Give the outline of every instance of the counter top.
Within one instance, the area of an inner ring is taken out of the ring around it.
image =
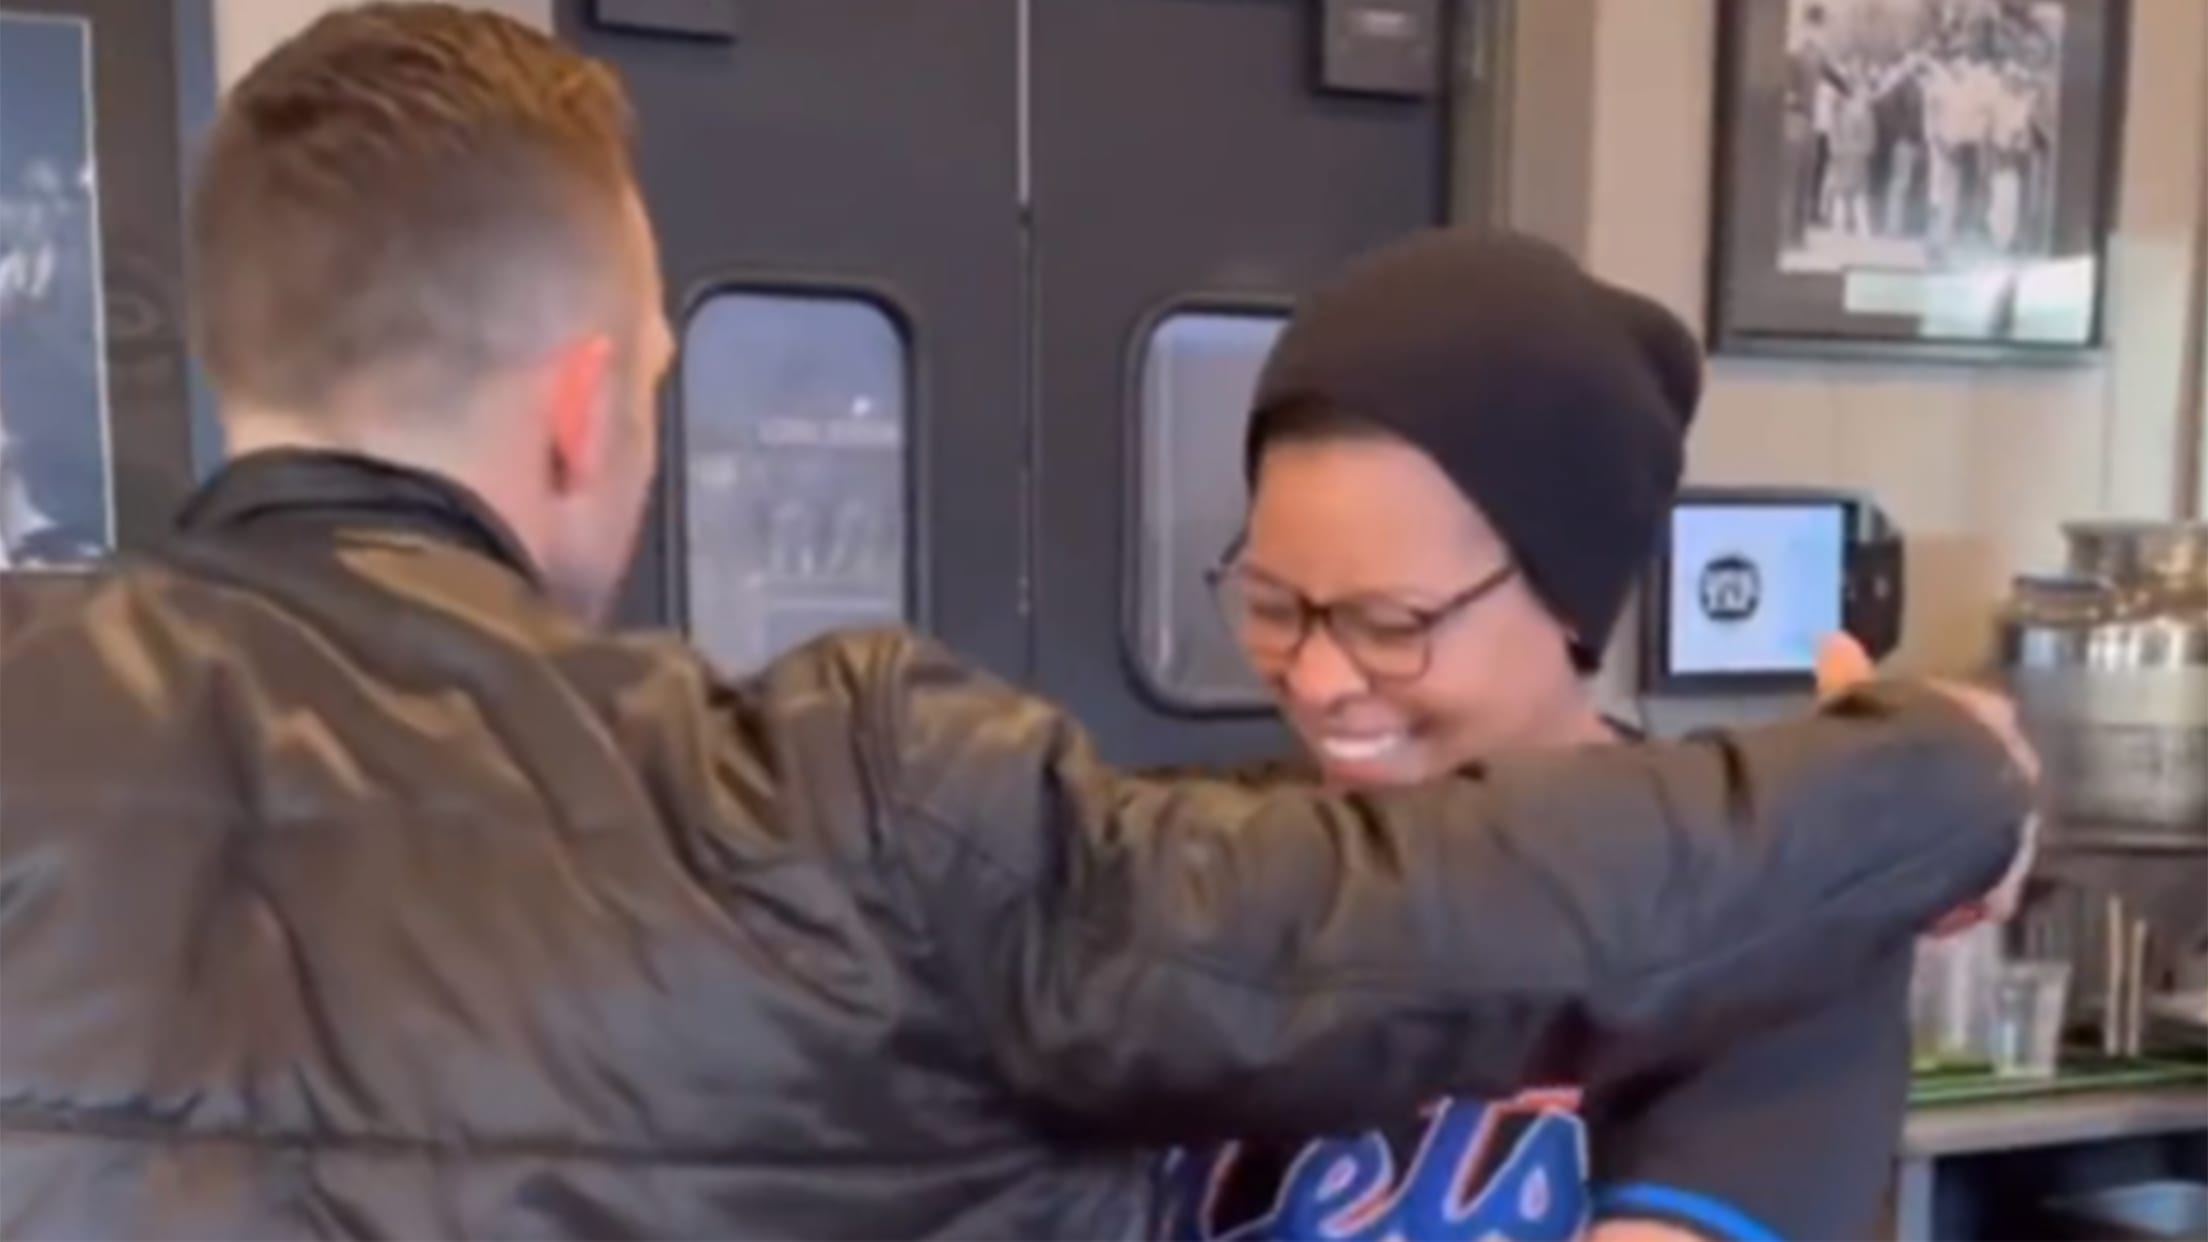
[[[1908,1159],[2064,1145],[2208,1129],[2208,1087],[2168,1087],[2081,1093],[2037,1099],[1946,1105],[1912,1110],[1905,1125],[1901,1154]]]

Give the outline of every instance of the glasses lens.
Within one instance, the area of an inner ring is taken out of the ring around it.
[[[1300,598],[1293,591],[1251,579],[1247,574],[1230,570],[1219,577],[1216,590],[1220,608],[1232,633],[1253,662],[1274,663],[1284,659],[1294,651],[1302,636],[1306,613]]]
[[[1345,601],[1329,611],[1332,634],[1344,651],[1368,676],[1381,680],[1405,680],[1420,677],[1426,668],[1431,638],[1431,624],[1425,617],[1405,606],[1384,601]]]

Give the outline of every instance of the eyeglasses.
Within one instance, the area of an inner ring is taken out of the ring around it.
[[[1292,662],[1315,628],[1322,624],[1347,658],[1373,683],[1406,683],[1422,677],[1431,665],[1434,631],[1518,576],[1516,564],[1506,564],[1436,605],[1423,606],[1383,595],[1354,596],[1322,603],[1231,560],[1208,573],[1208,580],[1227,624],[1259,672],[1275,673]]]

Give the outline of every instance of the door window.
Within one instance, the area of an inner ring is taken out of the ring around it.
[[[1257,374],[1285,319],[1273,312],[1192,310],[1170,314],[1155,324],[1142,350],[1139,401],[1139,539],[1135,585],[1137,665],[1152,692],[1168,703],[1190,708],[1255,708],[1269,701],[1216,609],[1206,578],[1239,531],[1246,505],[1243,453],[1244,430]]]
[[[98,182],[96,171],[92,27],[86,19],[0,13],[0,568],[86,563],[113,544],[114,522]]]
[[[685,326],[680,373],[689,624],[694,641],[728,672],[746,672],[830,629],[900,622],[906,618],[908,559],[908,347],[898,321],[874,300],[851,296],[732,290],[700,304]]]

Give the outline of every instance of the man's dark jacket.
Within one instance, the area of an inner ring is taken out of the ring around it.
[[[1067,717],[904,634],[832,638],[730,684],[675,640],[592,631],[548,603],[513,538],[449,484],[354,458],[282,453],[236,463],[191,505],[171,546],[91,579],[9,579],[0,605],[0,1235],[11,1237],[1127,1237],[1146,1212],[1152,1147],[1229,1135],[1333,1131],[1400,1114],[1438,1092],[1491,1093],[1577,1071],[1591,1049],[1812,1004],[1911,929],[1994,882],[2012,851],[2025,793],[1989,735],[1929,697],[1871,695],[1821,719],[1699,743],[1500,764],[1475,778],[1369,797],[1129,778],[1100,765]]]

